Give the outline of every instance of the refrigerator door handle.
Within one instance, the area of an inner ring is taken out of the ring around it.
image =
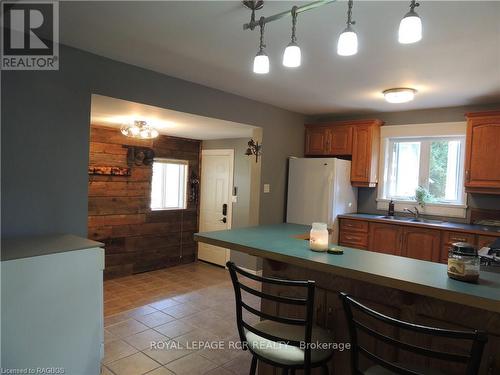
[[[333,206],[333,198],[332,194],[333,190],[333,172],[330,172],[328,176],[327,186],[328,190],[328,198],[327,202],[328,206],[327,215],[327,224],[329,228],[332,228],[333,224],[332,213],[333,209],[332,204]]]

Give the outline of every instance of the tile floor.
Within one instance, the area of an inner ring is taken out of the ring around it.
[[[248,374],[251,357],[249,353],[235,348],[231,344],[238,341],[235,317],[234,295],[228,272],[221,268],[198,262],[191,264],[105,281],[104,285],[105,335],[105,354],[102,366],[102,375],[169,375],[173,374],[182,375],[225,375]],[[199,347],[199,342],[221,347],[223,349]],[[249,302],[258,306],[260,302],[256,297]]]

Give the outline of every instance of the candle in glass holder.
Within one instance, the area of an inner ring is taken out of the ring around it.
[[[312,228],[310,232],[310,249],[314,251],[327,251],[329,243],[329,235],[326,223],[313,223]]]

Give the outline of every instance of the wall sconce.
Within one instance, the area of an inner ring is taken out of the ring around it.
[[[262,144],[259,145],[258,140],[257,142],[252,139],[248,142],[248,147],[245,153],[247,156],[255,155],[256,159],[256,163],[258,162],[258,158],[262,153],[261,147],[262,149]]]

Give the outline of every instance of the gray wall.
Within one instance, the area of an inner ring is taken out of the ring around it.
[[[386,125],[398,125],[415,124],[464,121],[464,114],[468,112],[494,110],[500,109],[500,103],[495,104],[478,106],[468,106],[444,108],[419,110],[400,112],[375,113],[355,114],[338,116],[328,115],[309,116],[306,121],[311,123],[340,120],[347,120],[367,118],[378,118],[384,121]],[[377,188],[358,188],[358,212],[380,214],[386,213],[377,210],[376,205]],[[496,195],[473,194],[469,194],[468,199],[469,207],[489,209],[500,209],[500,196]]]
[[[202,149],[234,149],[234,180],[233,184],[237,189],[237,203],[233,203],[232,220],[232,228],[239,228],[252,226],[251,219],[250,205],[251,187],[251,163],[255,163],[254,157],[249,157],[244,154],[248,146],[247,145],[249,138],[238,138],[234,139],[227,139],[203,141],[202,145]],[[240,266],[248,269],[255,270],[261,269],[261,262],[258,261],[257,258],[246,254],[231,250],[231,260]]]
[[[262,127],[265,141],[262,169],[262,183],[271,183],[271,193],[262,195],[260,205],[260,220],[262,224],[282,222],[285,199],[286,161],[289,154],[302,155],[304,116],[238,96],[115,61],[65,46],[60,47],[60,70],[43,72],[19,71],[3,71],[1,79],[2,121],[1,147],[2,237],[62,232],[87,236],[87,175],[91,94],[95,93],[170,109]]]

